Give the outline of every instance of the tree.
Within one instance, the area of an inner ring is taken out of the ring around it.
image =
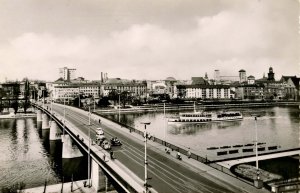
[[[97,104],[99,107],[108,107],[106,106],[110,105],[108,98],[109,97],[104,97],[100,98],[100,99]]]
[[[5,96],[6,98],[6,94],[3,89],[4,88],[0,88],[0,111],[1,113],[4,109],[4,106],[2,100]]]
[[[20,89],[20,85],[17,81],[16,83],[12,84],[12,95],[13,101],[11,105],[11,106],[14,110],[15,115],[16,114],[18,110],[19,106],[18,99],[19,99]]]
[[[119,95],[117,91],[115,90],[111,90],[108,95],[108,99],[113,101],[114,103],[115,106],[117,100],[118,100]]]
[[[26,114],[27,109],[30,105],[30,99],[29,101],[30,97],[30,87],[28,79],[26,77],[25,82],[25,83],[24,87],[25,85],[24,92],[24,103],[23,105],[24,111]]]

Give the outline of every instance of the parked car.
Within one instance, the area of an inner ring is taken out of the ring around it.
[[[122,144],[120,140],[116,137],[112,137],[114,138],[111,138],[111,145],[116,146],[121,146]]]
[[[112,149],[111,148],[111,146],[108,140],[104,139],[106,140],[103,140],[102,144],[101,142],[101,147],[106,150]]]

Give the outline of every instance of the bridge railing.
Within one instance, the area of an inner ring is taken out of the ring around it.
[[[109,174],[118,184],[125,192],[141,192],[139,191],[138,191],[132,186],[123,178],[101,158],[94,152],[92,151],[91,150],[90,154],[93,159],[103,168],[105,172]],[[53,118],[53,120],[57,122],[60,127],[62,128],[64,127],[66,133],[68,133],[74,141],[78,144],[87,152],[88,152],[88,145],[84,143],[83,142],[81,138],[80,138],[71,131],[69,129],[66,125],[65,126],[61,120],[60,120],[50,112],[46,109],[43,109],[43,108],[36,105],[32,105],[39,109],[43,111]]]

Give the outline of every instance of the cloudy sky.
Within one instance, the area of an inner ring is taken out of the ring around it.
[[[257,78],[261,78],[264,72],[268,73],[268,67],[273,66],[277,80],[283,75],[299,75],[299,0],[167,0],[31,0],[0,0],[0,82],[6,78],[10,80],[21,79],[25,77],[52,81],[58,79],[58,68],[62,67],[77,68],[77,76],[82,76],[88,79],[100,79],[100,71],[107,72],[109,77],[118,77],[132,79],[164,79],[170,76],[180,79],[189,79],[193,76],[204,76],[206,71],[211,79],[215,69],[219,69],[222,76],[237,76],[240,69],[245,69],[248,76],[253,75]]]

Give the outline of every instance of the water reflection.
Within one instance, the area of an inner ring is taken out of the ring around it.
[[[39,186],[43,185],[46,180],[50,184],[57,183],[62,181],[62,176],[66,176],[64,181],[70,181],[72,173],[77,180],[86,178],[87,174],[87,159],[83,158],[79,159],[66,161],[63,164],[62,155],[62,146],[60,141],[49,141],[49,129],[45,130],[41,129],[42,123],[35,120],[37,119],[29,118],[27,119],[0,119],[0,167],[0,187],[8,188],[18,183],[25,183],[27,188]]]

